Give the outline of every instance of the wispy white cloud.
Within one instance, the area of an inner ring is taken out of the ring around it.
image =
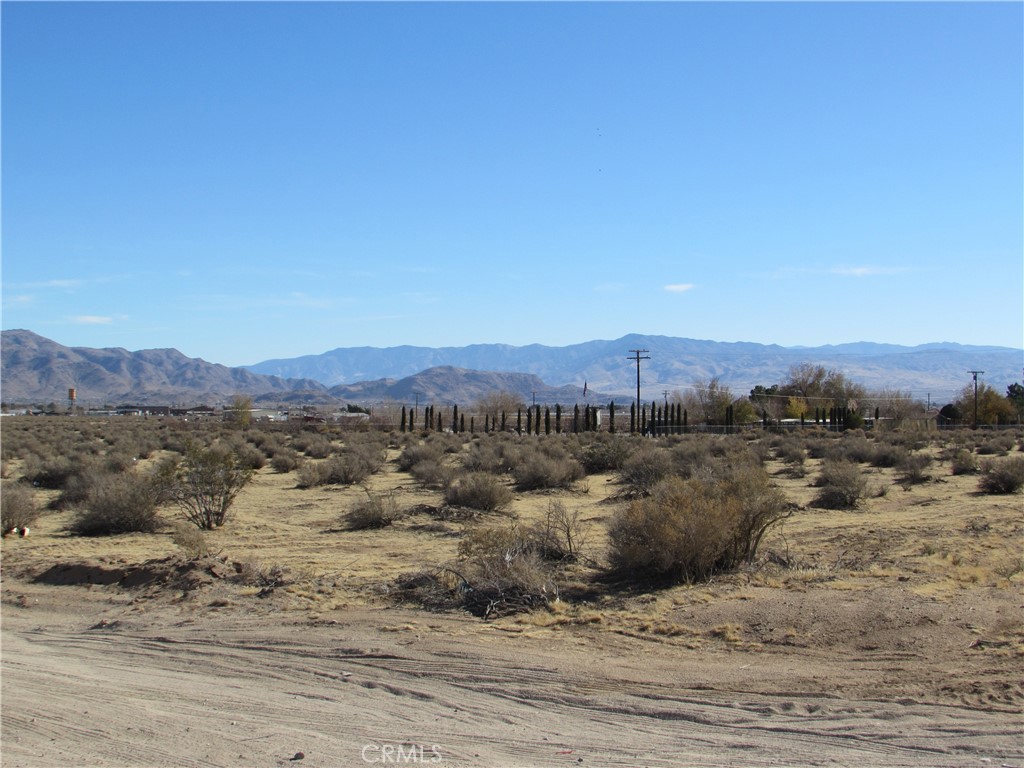
[[[690,291],[695,287],[694,284],[686,283],[681,283],[677,284],[669,284],[664,286],[664,290],[671,293],[684,293]]]
[[[286,306],[292,306],[317,309],[325,309],[332,306],[332,300],[325,298],[311,296],[303,292],[295,292],[290,293],[281,299],[280,303]]]
[[[70,289],[79,287],[85,284],[86,281],[81,279],[50,279],[52,280],[41,281],[30,283],[31,287],[43,288]]]
[[[93,315],[80,315],[69,318],[74,324],[93,325],[100,325],[112,323],[114,319],[114,317]]]
[[[907,270],[901,267],[888,267],[866,266],[847,267],[842,266],[831,268],[830,273],[841,276],[858,277],[856,278],[884,275],[892,275],[901,273]]]
[[[436,294],[425,292],[405,292],[400,295],[403,301],[412,302],[422,304],[433,304],[441,301],[441,297]]]
[[[5,297],[4,302],[6,305],[13,306],[25,306],[32,303],[36,298],[30,294],[19,294]]]

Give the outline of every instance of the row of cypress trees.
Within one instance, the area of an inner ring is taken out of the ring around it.
[[[571,421],[563,427],[564,413],[561,404],[556,404],[553,412],[549,406],[542,410],[540,404],[525,408],[525,430],[523,408],[517,409],[515,420],[515,432],[541,435],[541,428],[547,434],[569,431],[576,433],[583,431],[595,431],[599,429],[599,410],[596,406],[586,405],[581,409],[577,403],[574,407]],[[457,404],[452,407],[451,421],[446,423],[442,414],[431,405],[424,408],[421,428],[430,431],[443,431],[447,428],[454,433],[466,432],[467,428],[465,413],[460,414]],[[502,411],[499,419],[498,415],[485,414],[483,428],[484,433],[509,430],[506,412]],[[400,427],[402,433],[417,430],[417,411],[402,405]],[[614,402],[610,406],[609,432],[614,432]],[[469,432],[475,433],[475,416],[469,419]]]

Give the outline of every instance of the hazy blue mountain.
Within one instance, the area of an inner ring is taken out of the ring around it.
[[[635,396],[636,368],[630,350],[646,350],[641,365],[642,397],[647,401],[716,377],[739,397],[757,384],[769,385],[786,381],[791,366],[805,362],[836,370],[869,389],[895,388],[945,403],[971,381],[969,370],[984,370],[983,381],[1002,393],[1010,383],[1020,380],[1024,350],[940,343],[910,347],[866,342],[811,348],[791,348],[751,343],[728,343],[661,336],[633,335],[566,346],[484,344],[444,348],[402,347],[338,349],[319,355],[264,362],[247,368],[233,368],[188,357],[173,349],[142,350],[70,348],[25,330],[3,331],[0,369],[3,399],[8,402],[66,403],[68,387],[76,387],[81,404],[133,402],[151,404],[228,402],[235,394],[246,394],[263,403],[307,403],[395,401],[413,403],[414,399],[469,403],[492,391],[514,391],[526,402],[582,402],[582,388],[586,383],[591,402],[613,398],[627,403]]]
[[[768,385],[784,381],[792,365],[807,362],[837,370],[872,390],[887,387],[909,390],[922,398],[926,392],[949,393],[959,390],[970,380],[967,370],[985,370],[984,381],[1002,392],[1012,382],[1020,380],[1024,351],[1018,349],[939,342],[911,347],[869,342],[812,347],[787,347],[744,342],[720,342],[673,337],[633,334],[614,340],[597,340],[566,346],[484,344],[436,348],[405,346],[384,348],[368,347],[338,348],[322,354],[288,359],[269,360],[247,367],[251,371],[268,375],[311,378],[330,386],[380,379],[400,379],[432,367],[447,366],[484,371],[511,371],[536,375],[550,386],[583,385],[611,395],[635,393],[636,369],[630,350],[643,348],[650,359],[641,361],[641,380],[645,398],[660,396],[662,389],[675,390],[716,376],[739,395],[757,384]]]
[[[450,402],[467,404],[478,401],[490,393],[507,392],[518,394],[523,403],[581,403],[585,401],[582,388],[570,385],[559,387],[549,386],[533,374],[491,372],[462,369],[449,366],[437,366],[399,380],[382,379],[332,387],[329,391],[333,397],[348,401],[390,400],[405,403],[431,403]],[[607,399],[606,395],[588,389],[588,398],[592,403]]]
[[[3,331],[0,346],[0,380],[4,402],[67,404],[68,390],[76,387],[79,404],[94,406],[119,403],[162,404],[206,402],[212,404],[228,401],[236,394],[277,397],[311,390],[318,393],[321,399],[327,396],[324,386],[312,380],[285,380],[187,357],[175,349],[154,349],[131,352],[121,348],[102,348],[67,347],[26,330]]]

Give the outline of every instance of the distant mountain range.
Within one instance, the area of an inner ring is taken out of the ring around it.
[[[923,398],[928,391],[947,398],[970,381],[969,370],[986,371],[983,380],[1001,392],[1020,377],[1024,350],[940,343],[909,347],[869,342],[809,348],[791,348],[750,343],[729,343],[660,336],[629,335],[613,341],[594,341],[563,347],[484,344],[460,347],[340,348],[318,355],[267,361],[242,368],[231,368],[182,355],[175,349],[142,350],[70,348],[23,329],[2,332],[0,368],[0,398],[12,403],[66,403],[69,387],[77,388],[79,404],[220,404],[241,393],[263,404],[400,401],[469,403],[495,391],[515,392],[526,402],[582,402],[584,384],[592,402],[614,397],[628,402],[634,396],[636,383],[635,350],[641,350],[641,381],[645,400],[715,377],[739,396],[757,384],[783,383],[792,365],[807,362],[837,370],[868,389],[897,388]]]
[[[484,371],[516,371],[536,375],[549,384],[584,386],[609,394],[630,396],[636,389],[636,369],[631,350],[642,350],[641,383],[654,396],[715,377],[739,395],[760,384],[782,383],[794,364],[808,362],[838,371],[869,389],[896,388],[924,396],[928,391],[947,393],[958,391],[968,381],[967,370],[985,370],[984,381],[1001,390],[1020,378],[1024,351],[1010,348],[938,343],[910,347],[866,342],[815,347],[786,347],[743,342],[731,343],[648,335],[628,335],[612,341],[597,340],[563,347],[483,344],[460,347],[431,348],[404,346],[385,348],[362,347],[340,348],[318,355],[265,361],[246,368],[260,374],[314,379],[330,386],[370,379],[401,378],[435,366],[449,366]]]

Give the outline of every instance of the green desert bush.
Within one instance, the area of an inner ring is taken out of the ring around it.
[[[1024,457],[1016,456],[1011,458],[998,460],[988,460],[982,463],[979,484],[980,490],[988,494],[1011,494],[1020,491],[1024,485]]]
[[[500,512],[506,509],[512,500],[512,492],[501,479],[489,473],[474,472],[458,475],[445,489],[445,503],[451,506],[468,508],[484,512]]]
[[[867,492],[867,482],[858,464],[848,461],[832,459],[826,459],[822,464],[821,473],[816,483],[820,490],[815,500],[818,506],[833,509],[851,509],[857,506]]]
[[[39,516],[39,511],[32,490],[24,485],[13,483],[4,483],[0,489],[0,531],[5,533],[15,528],[22,529],[27,526],[31,526]]]

